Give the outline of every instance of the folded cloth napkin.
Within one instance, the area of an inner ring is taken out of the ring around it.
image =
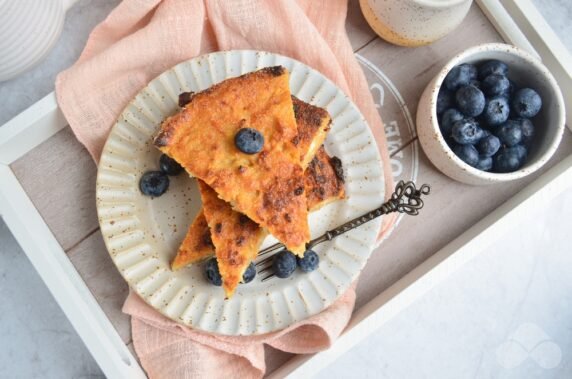
[[[78,139],[97,162],[112,125],[125,106],[150,80],[177,63],[211,51],[238,49],[253,49],[274,52],[295,58],[316,69],[333,81],[354,100],[366,118],[379,146],[385,175],[386,193],[391,193],[393,184],[385,135],[364,76],[355,59],[345,31],[347,0],[312,1],[307,0],[124,0],[92,33],[78,61],[56,78],[56,92],[59,105]],[[355,294],[353,287],[333,305],[321,313],[279,332],[259,336],[229,337],[210,335],[185,327],[165,318],[131,292],[123,309],[131,315],[134,346],[144,368],[151,378],[232,377],[261,377],[265,371],[263,343],[292,353],[312,353],[329,347],[348,322],[354,305]],[[392,218],[385,218],[381,233],[389,229]]]
[[[277,349],[293,353],[302,354],[313,353],[328,348],[343,330],[347,323],[355,302],[355,285],[332,305],[317,315],[277,332],[257,336],[239,337],[214,335],[197,331],[172,321],[151,308],[141,299],[133,293],[129,296],[123,308],[124,312],[132,315],[132,330],[134,345],[141,362],[150,378],[259,378],[265,373],[264,348],[263,344],[267,344]]]

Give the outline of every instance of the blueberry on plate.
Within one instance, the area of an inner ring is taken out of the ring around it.
[[[453,152],[463,161],[471,166],[476,167],[479,161],[479,153],[473,145],[468,144],[464,145],[457,145],[453,148]]]
[[[494,171],[501,173],[513,172],[520,168],[524,163],[526,157],[523,154],[523,150],[519,148],[513,147],[515,148],[503,148],[495,155],[493,159],[493,163]]]
[[[145,195],[153,197],[157,197],[160,196],[166,192],[169,186],[169,180],[168,176],[164,173],[160,171],[149,171],[144,173],[140,179],[139,184],[140,191]]]
[[[173,176],[179,175],[183,170],[183,167],[177,162],[176,161],[165,154],[162,154],[159,161],[161,171],[168,175]]]
[[[443,135],[446,138],[451,136],[453,125],[455,122],[464,119],[464,115],[458,110],[454,108],[450,108],[444,112],[441,118],[440,128]]]
[[[518,118],[514,120],[518,122],[519,122],[523,137],[523,142],[527,143],[531,142],[535,133],[534,128],[532,121],[526,118]]]
[[[455,97],[457,108],[464,114],[469,117],[475,117],[479,115],[483,112],[485,105],[485,97],[482,91],[476,87],[472,85],[462,86],[455,94]]]
[[[283,250],[274,257],[272,265],[273,271],[276,276],[280,278],[287,278],[291,276],[296,269],[297,263],[296,256],[288,250]]]
[[[506,98],[501,96],[490,98],[486,103],[485,108],[483,114],[483,118],[489,126],[494,126],[499,125],[503,123],[508,119],[510,111],[510,107]]]
[[[204,267],[204,273],[206,278],[208,282],[216,286],[221,286],[222,284],[222,279],[221,275],[219,271],[218,264],[216,258],[210,258],[206,263]]]
[[[471,118],[467,118],[462,120],[458,121],[453,124],[452,133],[452,138],[459,144],[474,144],[478,142],[483,136],[483,131],[480,127],[477,121]]]
[[[251,262],[245,271],[242,278],[242,283],[248,283],[252,281],[255,278],[256,274],[256,267],[254,263],[255,262]]]
[[[498,96],[509,93],[511,85],[507,77],[497,74],[492,74],[483,79],[481,89],[487,96],[491,97]]]
[[[489,156],[484,157],[483,156],[479,157],[479,160],[475,167],[480,170],[490,172],[493,166],[493,158]]]
[[[502,143],[510,147],[519,144],[523,138],[523,134],[519,122],[513,120],[509,120],[499,126],[495,133]]]
[[[255,154],[263,150],[264,142],[264,138],[262,134],[257,130],[252,128],[242,128],[236,133],[235,138],[235,144],[238,149],[243,152],[247,154]]]
[[[453,94],[444,88],[441,88],[441,89],[438,95],[436,107],[437,114],[439,115],[448,109],[453,105]]]
[[[490,157],[497,153],[501,146],[501,142],[500,142],[499,138],[491,134],[484,137],[477,143],[476,147],[481,157]]]
[[[508,72],[508,66],[504,62],[497,60],[490,60],[485,62],[479,67],[478,74],[479,78],[482,79],[492,74],[498,74],[506,76]]]
[[[540,110],[542,106],[542,100],[540,96],[537,92],[532,89],[528,88],[524,88],[519,90],[515,93],[511,102],[512,108],[516,115],[520,117],[529,118],[534,117]]]
[[[444,83],[447,89],[451,91],[455,91],[459,88],[467,85],[473,80],[477,80],[477,69],[474,65],[470,64],[460,64],[460,65],[453,67],[444,79]]]
[[[312,250],[305,250],[303,258],[297,257],[297,263],[299,268],[304,272],[310,272],[316,270],[319,265],[319,255]]]

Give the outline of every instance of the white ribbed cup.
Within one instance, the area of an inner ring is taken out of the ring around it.
[[[0,82],[10,79],[31,68],[45,58],[56,42],[63,28],[65,13],[76,0],[0,0]]]

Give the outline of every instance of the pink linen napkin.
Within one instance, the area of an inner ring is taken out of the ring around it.
[[[312,1],[308,0],[124,0],[92,33],[77,63],[56,78],[56,92],[59,105],[79,141],[84,144],[92,156],[97,161],[111,127],[127,103],[152,79],[177,63],[211,51],[238,49],[255,49],[279,53],[299,60],[321,72],[336,83],[357,104],[369,123],[381,153],[387,194],[392,192],[393,184],[387,146],[382,123],[375,108],[366,80],[355,58],[345,31],[347,0]],[[253,337],[229,337],[210,335],[180,325],[163,317],[134,294],[130,293],[123,310],[131,315],[134,346],[144,368],[151,378],[232,377],[261,377],[265,371],[263,343],[292,353],[311,353],[328,348],[346,326],[354,306],[355,294],[353,287],[333,305],[321,313],[279,332]],[[380,233],[385,233],[391,226],[393,218],[386,217]]]

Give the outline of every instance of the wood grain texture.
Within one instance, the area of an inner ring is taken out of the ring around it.
[[[491,42],[502,42],[501,38],[477,6],[473,5],[462,25],[450,34],[431,45],[417,48],[409,48],[392,45],[378,38],[361,50],[359,54],[373,63],[394,83],[401,94],[410,110],[414,120],[419,99],[426,85],[453,56],[471,46]]]
[[[98,227],[98,222],[96,214],[95,199],[96,166],[86,150],[77,140],[68,126],[50,138],[11,165],[13,171],[31,200],[62,247],[67,250],[79,242]]]
[[[360,49],[377,37],[375,33],[368,24],[363,15],[360,8],[359,0],[349,0],[348,5],[348,13],[346,19],[346,30],[354,52]]]
[[[131,341],[131,330],[130,317],[121,311],[124,302],[128,294],[128,285],[118,272],[109,255],[103,241],[100,231],[98,230],[89,236],[68,252],[68,256],[90,290],[92,294],[96,299],[124,342],[127,343]]]
[[[418,216],[406,216],[386,241],[374,251],[360,277],[357,289],[356,309],[367,303],[410,271],[465,231],[557,163],[572,153],[572,134],[565,132],[561,145],[553,158],[539,171],[521,180],[488,186],[472,186],[454,181],[437,170],[420,149],[420,164],[418,184],[428,183],[431,187],[431,194],[425,199],[425,206]]]
[[[372,255],[360,277],[357,293],[356,308],[361,307],[479,220],[485,216],[545,171],[572,151],[572,138],[566,134],[555,157],[539,172],[520,181],[487,187],[475,187],[456,182],[439,172],[428,160],[419,146],[420,157],[418,183],[429,183],[432,187],[432,193],[423,212],[418,217],[405,217],[390,236]],[[471,46],[489,42],[502,42],[501,38],[477,6],[473,5],[461,27],[441,40],[431,45],[413,49],[393,46],[378,38],[360,51],[360,55],[371,61],[384,72],[400,91],[414,118],[419,98],[425,86],[437,73],[445,63],[457,53]],[[417,141],[414,135],[413,140],[404,143],[402,151],[406,154]]]

